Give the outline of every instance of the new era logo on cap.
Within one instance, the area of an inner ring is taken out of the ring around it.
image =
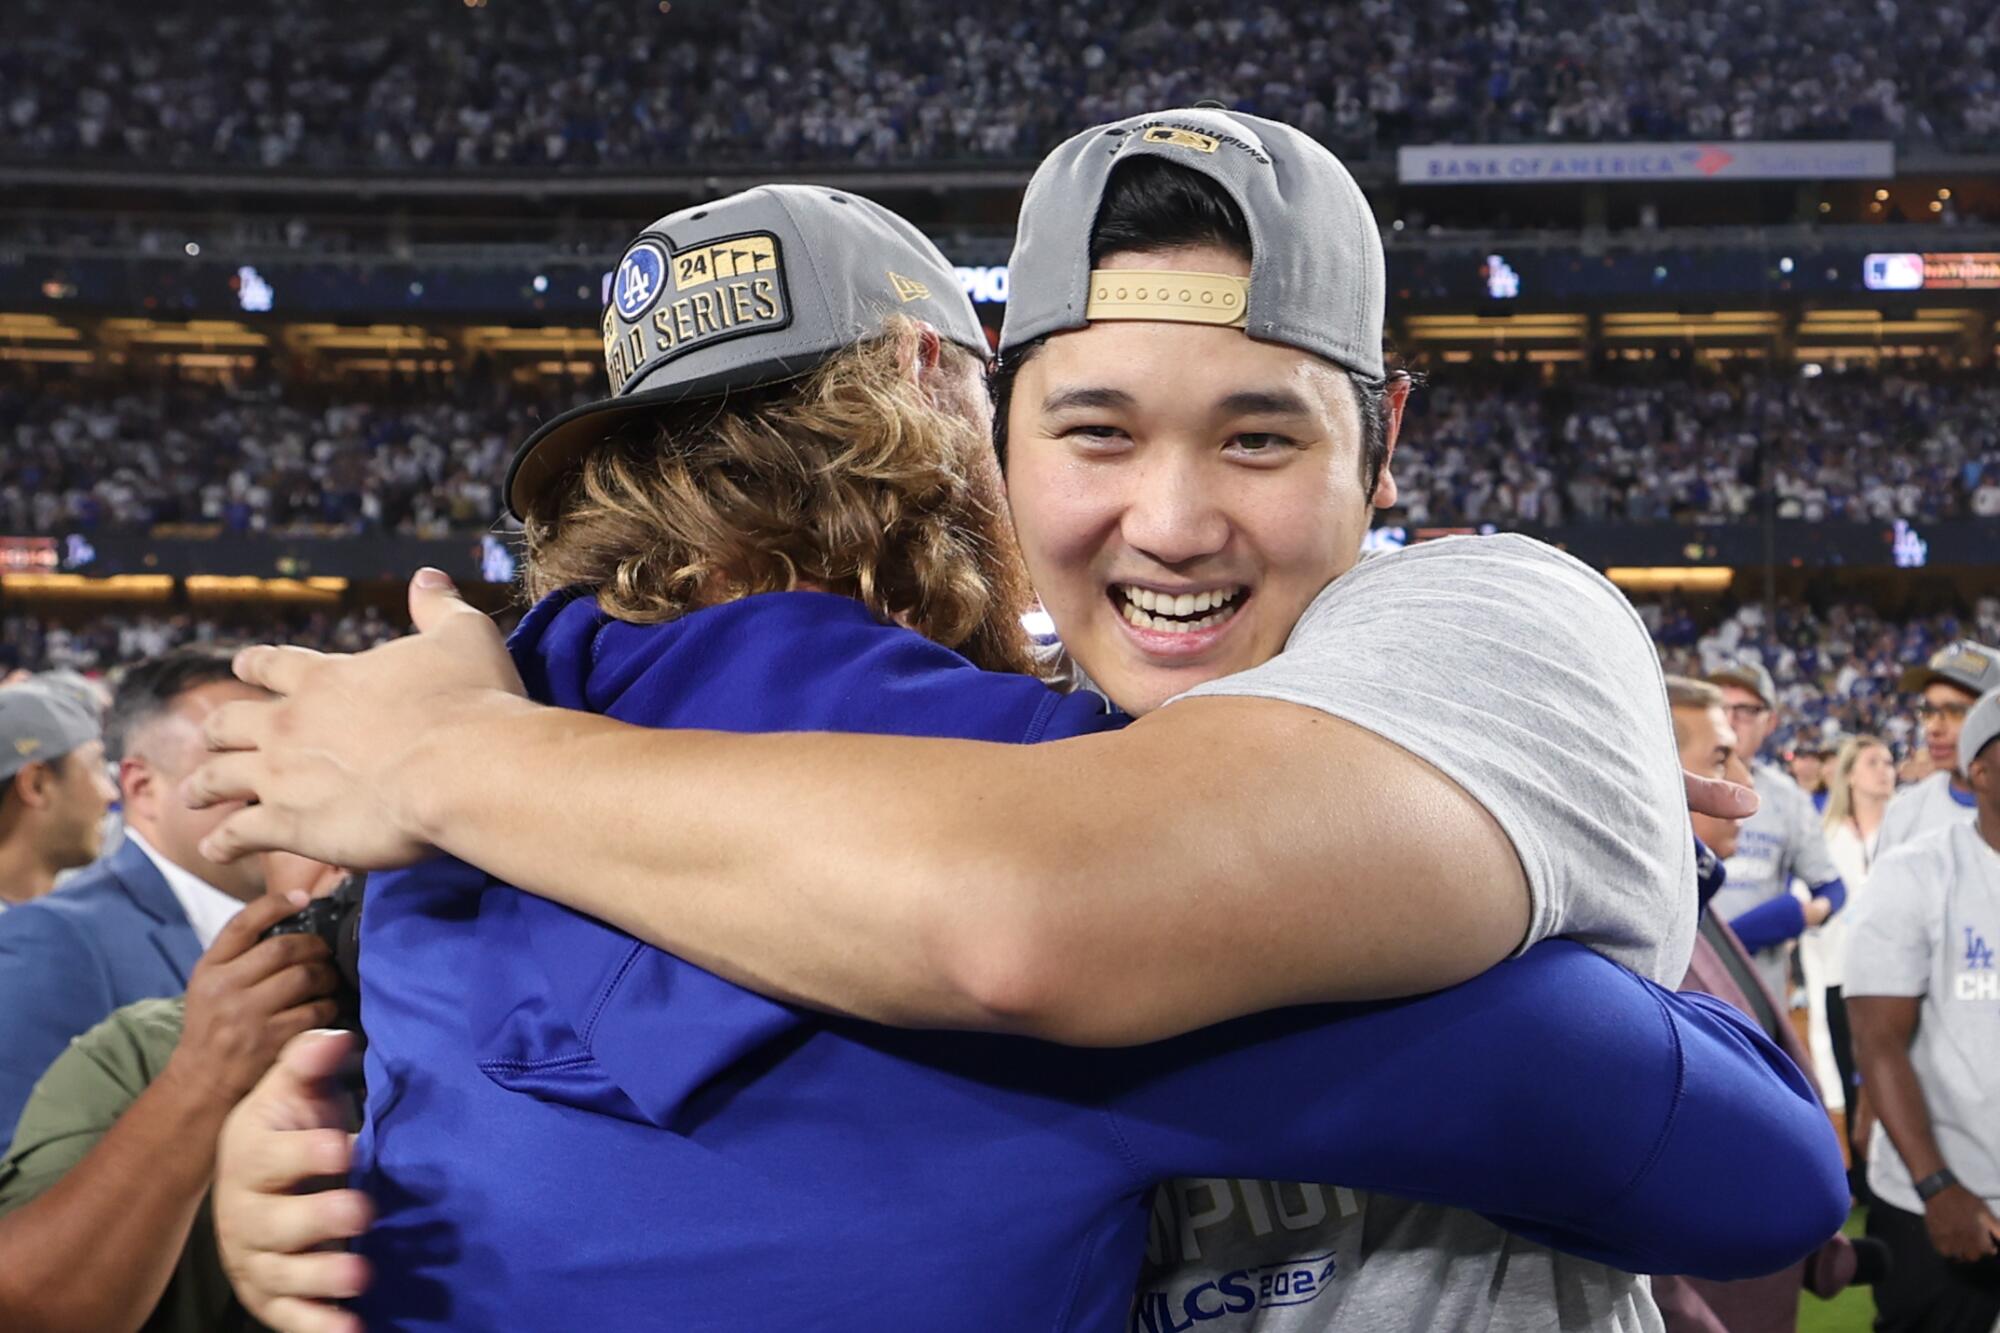
[[[917,300],[928,300],[932,294],[928,286],[921,282],[904,276],[893,271],[888,271],[887,275],[900,302],[905,303]]]

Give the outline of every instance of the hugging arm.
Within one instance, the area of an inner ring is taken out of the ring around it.
[[[1139,1052],[1148,1071],[1115,1100],[1118,1133],[1146,1170],[1162,1175],[1324,1180],[1480,1211],[1527,1237],[1622,1269],[1736,1279],[1781,1269],[1822,1244],[1846,1219],[1848,1195],[1839,1146],[1811,1085],[1781,1051],[1733,1010],[1705,996],[1669,993],[1569,942],[1550,942],[1449,991],[1411,1001],[1357,1008],[1305,1009],[1242,1020]]]

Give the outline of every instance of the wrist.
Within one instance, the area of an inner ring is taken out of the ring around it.
[[[1938,1197],[1954,1189],[1963,1189],[1962,1185],[1950,1168],[1942,1168],[1915,1181],[1914,1185],[1919,1198],[1927,1206]]]
[[[390,767],[389,811],[400,833],[410,841],[442,850],[445,832],[459,823],[465,806],[477,796],[468,790],[467,774],[495,762],[493,727],[505,725],[517,712],[538,710],[539,705],[501,689],[475,689],[442,700],[408,744],[400,761]]]
[[[221,1087],[221,1081],[197,1067],[199,1062],[183,1048],[178,1049],[143,1095],[153,1100],[163,1114],[196,1135],[195,1141],[212,1143],[236,1100]]]

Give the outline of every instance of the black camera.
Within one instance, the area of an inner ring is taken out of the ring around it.
[[[334,996],[339,1011],[332,1026],[360,1033],[358,957],[360,920],[366,874],[356,873],[348,875],[329,895],[315,899],[298,912],[270,926],[261,937],[266,939],[289,934],[308,934],[317,936],[327,944],[339,979]]]

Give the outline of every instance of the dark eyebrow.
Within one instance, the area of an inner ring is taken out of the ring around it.
[[[1107,387],[1079,387],[1054,390],[1043,400],[1042,409],[1046,414],[1069,409],[1128,409],[1136,405],[1133,396],[1119,389]]]
[[[1311,415],[1312,407],[1302,396],[1289,389],[1272,390],[1244,390],[1229,394],[1217,405],[1219,414],[1233,416],[1260,415]]]

